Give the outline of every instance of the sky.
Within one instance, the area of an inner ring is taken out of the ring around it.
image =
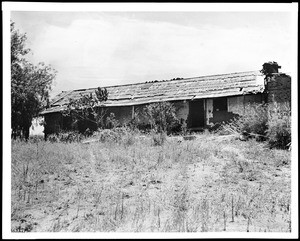
[[[28,59],[34,63],[43,62],[50,65],[58,71],[53,87],[52,97],[62,91],[67,90],[126,84],[156,80],[170,79],[179,77],[183,78],[245,71],[260,70],[264,62],[275,61],[279,63],[282,72],[289,72],[291,64],[292,46],[291,12],[232,12],[228,11],[220,12],[109,12],[83,12],[11,11],[11,18],[15,23],[20,32],[27,34],[27,46],[32,50],[32,54],[28,55]]]

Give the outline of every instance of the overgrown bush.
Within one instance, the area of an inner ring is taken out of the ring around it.
[[[172,103],[168,102],[158,102],[160,103],[155,103],[148,105],[144,108],[144,114],[145,116],[149,121],[152,130],[158,133],[162,133],[164,132],[169,134],[173,129],[178,127],[179,121],[177,117],[176,116],[176,109],[174,105]]]
[[[245,113],[241,116],[234,118],[233,121],[229,122],[229,123],[222,126],[222,130],[223,129],[237,133],[242,133],[247,135],[256,136],[259,140],[263,140],[264,139],[267,132],[268,124],[268,108],[266,104],[260,104],[254,105],[248,104],[245,108]]]
[[[134,111],[134,115],[132,119],[131,119],[127,125],[127,127],[131,129],[132,130],[145,129],[144,127],[143,129],[142,123],[140,117],[141,117],[141,113],[138,111]]]
[[[106,127],[109,128],[109,129],[118,127],[120,125],[117,119],[116,118],[114,113],[110,113],[110,114],[106,119]]]
[[[114,129],[106,129],[102,130],[98,133],[97,134],[99,138],[100,141],[103,142],[118,142],[121,138],[121,133],[118,132]]]
[[[268,126],[267,134],[268,140],[270,147],[274,148],[278,148],[287,149],[290,147],[291,139],[291,110],[290,105],[286,104],[279,104],[275,102],[275,103],[270,105],[268,115],[269,115]]]
[[[275,103],[263,104],[251,105],[247,105],[245,109],[245,114],[233,119],[230,123],[224,124],[221,127],[218,131],[222,134],[226,133],[227,134],[231,133],[242,134],[247,137],[255,137],[257,141],[262,141],[267,140],[271,148],[280,148],[285,149],[289,148],[291,141],[291,110],[290,105],[285,103],[281,104],[274,102]]]

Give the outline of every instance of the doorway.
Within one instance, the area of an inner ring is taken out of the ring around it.
[[[201,100],[194,100],[189,102],[189,110],[188,127],[191,128],[195,129],[204,127],[205,123],[204,103],[203,99],[199,99]]]

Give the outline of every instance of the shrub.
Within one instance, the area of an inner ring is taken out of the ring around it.
[[[115,114],[114,113],[110,113],[110,114],[106,119],[106,127],[112,129],[110,128],[115,128],[120,125],[118,121],[115,117]]]
[[[47,137],[47,141],[48,140],[51,142],[77,142],[81,141],[84,137],[85,136],[77,131],[69,131],[67,132],[61,132],[57,134],[52,134]]]
[[[141,115],[139,111],[135,111],[134,114],[133,118],[130,121],[127,126],[132,130],[136,130],[141,128],[139,127],[143,124],[142,123],[140,119]]]
[[[239,134],[243,134],[244,137],[255,136],[257,140],[262,141],[267,140],[271,148],[277,148],[288,149],[290,145],[291,141],[291,110],[290,105],[286,103],[282,104],[275,102],[267,104],[249,105],[246,108],[244,115],[234,119],[228,124],[223,124],[219,130],[219,133],[224,134],[234,133]]]
[[[172,103],[168,102],[158,102],[160,103],[155,103],[148,105],[144,108],[144,113],[145,117],[149,120],[151,127],[152,130],[159,133],[163,133],[164,132],[169,133],[173,130],[171,129],[176,129],[179,123],[179,121],[177,117],[176,116],[176,111],[175,107]]]
[[[261,136],[265,136],[267,129],[268,117],[267,106],[266,104],[250,105],[250,104],[246,106],[245,111],[245,115],[239,118],[237,122],[240,127],[240,132],[243,133],[253,134],[257,134]]]
[[[268,140],[270,147],[275,148],[277,148],[288,149],[290,145],[291,141],[291,109],[289,104],[279,104],[275,102],[275,103],[270,105],[269,108],[269,112],[268,129],[267,134]]]
[[[97,132],[95,132],[93,136],[97,138],[102,142],[113,142],[126,145],[130,145],[134,144],[136,140],[136,136],[138,135],[139,131],[137,130],[132,130],[128,127],[116,127],[118,128],[100,130]]]
[[[253,136],[257,137],[258,140],[264,140],[267,131],[268,125],[268,108],[266,104],[258,104],[254,105],[248,104],[245,108],[245,114],[241,116],[235,118],[230,122],[227,124],[223,124],[220,129],[221,134],[227,131],[227,132],[243,134],[249,136]]]
[[[121,134],[116,131],[113,129],[105,129],[101,131],[100,130],[99,136],[99,140],[102,142],[118,142],[121,138]]]

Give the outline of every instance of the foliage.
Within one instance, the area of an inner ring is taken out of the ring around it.
[[[101,130],[99,134],[97,135],[100,141],[103,142],[116,142],[120,141],[121,137],[121,136],[120,132],[119,132],[115,130],[107,129],[103,129],[105,130]]]
[[[49,93],[53,79],[55,79],[56,71],[43,63],[38,63],[36,66],[24,58],[31,50],[25,47],[27,38],[26,34],[21,34],[15,27],[15,22],[10,22],[11,40],[11,93],[12,115],[12,137],[14,138],[19,137],[27,139],[29,138],[29,130],[33,118],[38,116],[39,112],[49,103]]]
[[[248,105],[245,110],[245,115],[233,119],[230,123],[223,124],[219,130],[218,129],[219,133],[234,133],[243,134],[244,137],[255,137],[257,141],[267,140],[271,148],[277,148],[288,149],[291,142],[291,110],[290,105],[286,103],[282,104],[275,102],[272,103],[255,105]]]
[[[268,122],[268,128],[267,133],[268,141],[270,145],[270,147],[278,148],[287,149],[290,147],[291,141],[291,109],[289,104],[279,104],[275,102],[274,104],[270,105],[269,111],[268,114],[269,117]]]
[[[106,119],[106,127],[110,129],[115,128],[118,126],[119,126],[119,122],[118,121],[115,117],[115,114],[114,113],[110,113],[110,114]]]
[[[47,139],[51,142],[71,142],[77,142],[81,141],[84,137],[84,135],[76,131],[70,131],[66,132],[61,132],[57,134],[50,134]]]
[[[176,116],[176,111],[175,107],[172,103],[168,102],[158,102],[160,103],[155,103],[148,105],[144,108],[144,113],[145,117],[149,120],[151,127],[151,129],[155,131],[156,132],[161,133],[163,132],[170,133],[175,126],[178,125],[179,121],[177,117]]]
[[[76,99],[70,99],[63,113],[64,116],[70,116],[72,119],[73,125],[76,124],[80,132],[85,132],[87,128],[91,128],[94,130],[104,126],[104,117],[106,112],[101,106],[102,103],[107,100],[108,96],[107,88],[102,88],[98,87],[93,93],[85,94],[80,94],[80,98]]]
[[[230,124],[234,129],[240,133],[243,133],[255,135],[259,137],[261,137],[265,136],[267,129],[268,117],[267,106],[266,104],[262,104],[252,105],[250,104],[245,107],[245,111],[243,115],[234,119]]]
[[[139,133],[140,132],[136,129],[134,130],[129,127],[116,127],[116,128],[100,130],[102,129],[100,129],[96,132],[94,132],[93,136],[97,138],[100,142],[105,143],[105,142],[112,143],[125,144],[123,145],[129,146],[135,143],[136,139],[136,137]]]
[[[139,129],[139,130],[143,129],[142,125],[141,124],[141,113],[139,111],[135,110],[134,113],[133,117],[128,124],[128,126],[131,130],[135,130]]]

